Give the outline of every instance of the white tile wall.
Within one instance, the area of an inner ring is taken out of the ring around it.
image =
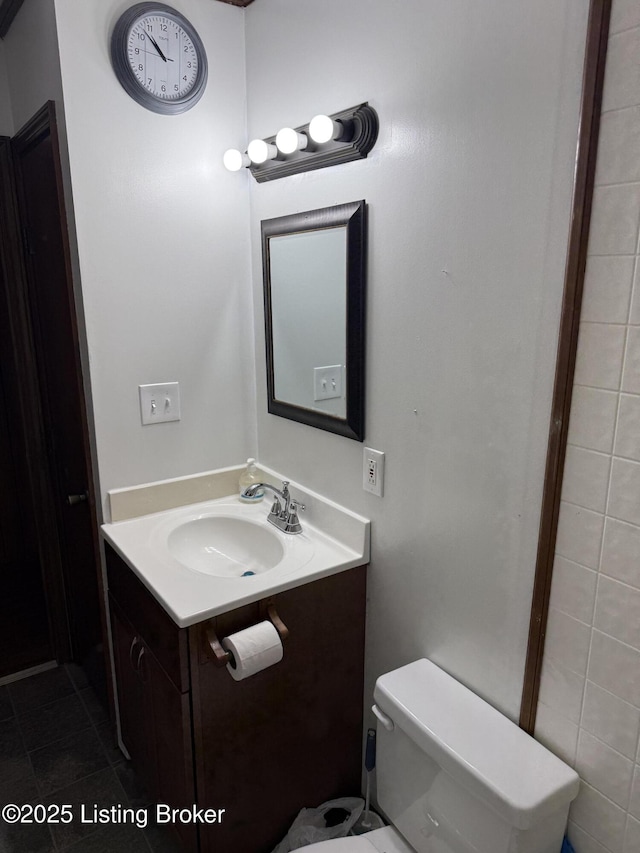
[[[640,271],[639,248],[640,216],[640,0],[613,0],[594,201],[558,535],[536,729],[536,737],[575,767],[582,777],[581,791],[571,810],[568,833],[577,853],[640,853]]]

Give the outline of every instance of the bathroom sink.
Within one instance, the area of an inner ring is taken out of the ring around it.
[[[297,534],[286,534],[267,521],[270,505],[268,501],[247,504],[234,495],[181,506],[103,525],[103,536],[152,593],[179,627],[185,627],[291,588],[367,562],[369,527],[367,521],[343,509],[320,500],[312,492],[302,493],[308,509],[302,520],[303,531]],[[313,524],[313,515],[331,530],[331,536]]]
[[[247,577],[269,571],[282,561],[285,551],[281,541],[282,535],[250,520],[238,517],[222,516],[204,516],[184,522],[173,529],[167,537],[167,549],[183,565],[197,572],[218,577]]]

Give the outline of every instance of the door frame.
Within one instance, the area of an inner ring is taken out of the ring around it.
[[[553,570],[573,385],[595,175],[605,68],[612,0],[591,0],[589,12],[573,193],[571,221],[565,276],[545,472],[537,554],[519,724],[524,730],[534,735]]]

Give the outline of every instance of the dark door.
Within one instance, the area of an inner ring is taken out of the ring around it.
[[[0,264],[0,560],[0,677],[49,661],[55,657],[50,635],[40,556],[37,540],[27,464],[27,448],[21,422],[19,393],[20,387],[19,369],[13,348],[9,317],[10,313],[3,269]]]
[[[31,464],[31,480],[39,548],[43,562],[43,576],[57,660],[70,659],[82,662],[99,645],[102,635],[97,550],[97,528],[92,489],[88,433],[80,363],[78,335],[54,105],[50,102],[11,141],[18,227],[20,233],[25,320],[17,334],[19,355],[32,362],[30,391],[31,421],[28,415],[22,425],[29,438],[28,460]]]

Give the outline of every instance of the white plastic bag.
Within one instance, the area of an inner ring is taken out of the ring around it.
[[[311,844],[337,838],[346,837],[362,813],[364,806],[364,799],[351,797],[338,799],[326,802],[316,808],[308,808],[302,809],[294,821],[284,840],[274,849],[273,853],[288,853]],[[335,826],[327,827],[324,816],[332,809],[343,809],[349,813],[343,822]]]

